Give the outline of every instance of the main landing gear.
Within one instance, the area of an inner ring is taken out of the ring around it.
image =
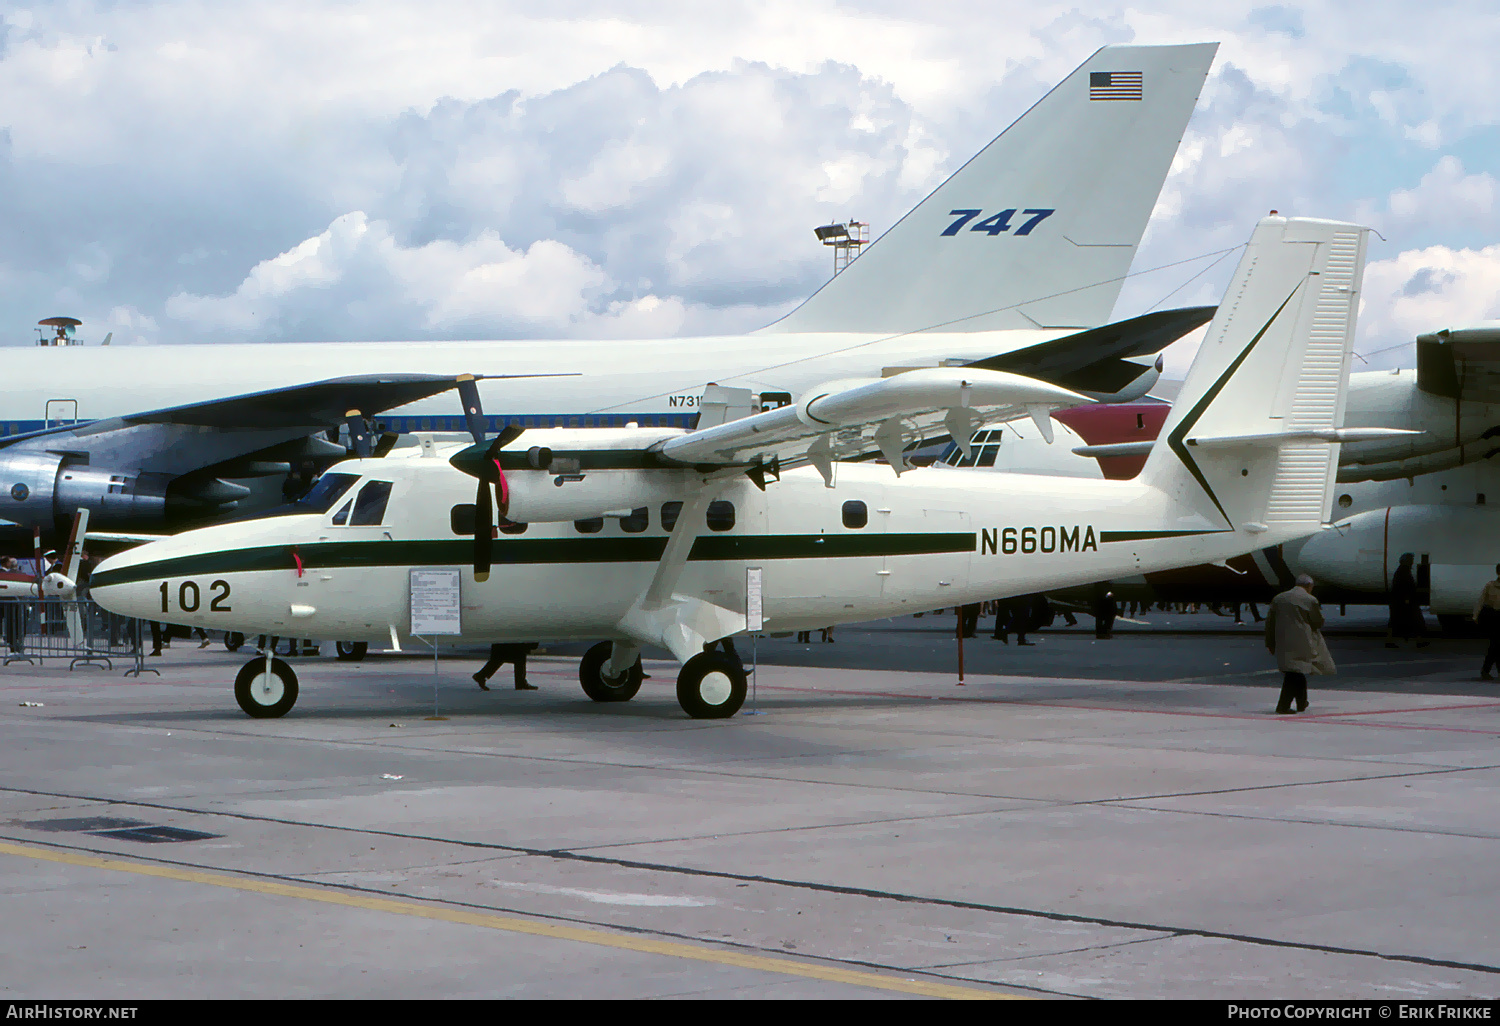
[[[289,664],[278,658],[267,659],[263,654],[250,660],[241,670],[235,679],[235,698],[244,712],[254,718],[275,718],[285,715],[294,705],[298,696],[298,679]]]
[[[678,676],[677,693],[679,704],[688,715],[697,719],[729,718],[742,707],[747,693],[747,676],[739,663],[727,655],[715,652],[695,654],[684,665]],[[602,642],[590,648],[580,663],[579,679],[585,693],[595,702],[621,702],[630,700],[638,693],[644,674],[639,656],[630,668],[612,678],[607,673],[615,643]]]
[[[341,661],[347,661],[358,662],[364,659],[368,650],[368,642],[345,642],[341,641],[336,643],[336,658]]]
[[[605,641],[591,647],[580,662],[579,679],[585,693],[595,702],[627,702],[636,695],[644,678],[644,672],[639,656],[629,669],[613,677],[606,674],[615,643]]]
[[[697,719],[729,718],[741,708],[747,693],[747,679],[744,671],[737,661],[722,653],[704,652],[693,656],[685,663],[678,676],[677,693],[679,704],[688,715]]]

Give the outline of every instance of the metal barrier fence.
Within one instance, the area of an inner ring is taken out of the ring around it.
[[[129,661],[132,665],[125,676],[135,676],[145,672],[158,672],[144,666],[143,621],[115,615],[86,599],[61,600],[57,599],[0,598],[0,639],[7,649],[2,665],[20,662],[44,664],[46,659],[68,659],[70,671],[80,665],[100,665],[111,669],[115,660]]]

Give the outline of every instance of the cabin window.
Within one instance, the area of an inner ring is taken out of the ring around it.
[[[980,467],[993,467],[1000,449],[999,445],[985,445],[978,450],[977,461],[976,465]]]
[[[335,514],[332,520],[333,525],[342,526],[346,524],[354,500],[350,500]]]
[[[354,508],[349,520],[351,526],[378,526],[382,521],[393,483],[385,481],[369,481],[360,491],[354,502]]]
[[[506,519],[502,519],[498,526],[499,533],[510,535],[518,535],[526,532],[528,524],[524,522],[517,522]]]
[[[597,517],[589,518],[574,521],[575,527],[578,532],[582,534],[591,534],[600,532],[603,528],[604,518],[601,516]]]
[[[628,516],[620,518],[620,526],[627,533],[641,533],[647,530],[649,526],[649,507],[637,507]]]
[[[732,502],[725,500],[715,500],[709,504],[706,518],[709,529],[715,531],[729,531],[735,526],[735,508]]]
[[[664,530],[672,531],[680,515],[683,503],[679,501],[671,501],[663,504],[661,508],[661,525]]]
[[[477,528],[476,519],[476,506],[472,504],[460,504],[452,507],[450,513],[450,527],[453,534],[463,536],[472,535]]]
[[[850,500],[843,503],[842,508],[842,521],[845,528],[856,529],[865,527],[868,521],[868,513],[866,505],[863,501],[855,500]]]
[[[295,505],[315,513],[326,513],[359,479],[359,475],[340,473],[324,473],[307,493]]]

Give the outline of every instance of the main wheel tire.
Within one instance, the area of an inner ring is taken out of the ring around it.
[[[696,719],[728,718],[734,715],[744,702],[747,692],[747,680],[744,670],[736,661],[721,653],[704,652],[693,656],[684,665],[678,677],[677,692],[679,703],[687,714]]]
[[[336,642],[336,656],[338,660],[359,662],[365,658],[368,650],[368,642]]]
[[[236,652],[243,646],[245,639],[244,634],[239,632],[226,632],[224,639],[224,643],[227,650],[231,652]]]
[[[627,702],[636,695],[644,678],[643,666],[640,658],[618,681],[611,681],[602,674],[612,654],[613,643],[606,641],[591,647],[580,662],[579,678],[586,695],[596,702]]]
[[[273,658],[270,663],[270,672],[266,673],[266,660],[261,656],[248,661],[235,679],[235,697],[242,710],[253,718],[275,718],[285,715],[294,705],[298,696],[298,684],[296,675],[288,664],[279,658]]]

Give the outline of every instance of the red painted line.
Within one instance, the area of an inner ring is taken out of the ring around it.
[[[809,688],[802,688],[785,685],[767,685],[768,690],[797,691],[811,693],[845,694],[866,697],[903,698],[915,700],[932,700],[992,704],[1004,704],[1031,707],[1069,709],[1209,718],[1262,721],[1270,714],[1221,713],[1100,706],[1088,704],[1045,702],[1031,702],[1023,699],[987,698],[970,695],[918,695],[898,693]],[[1324,722],[1334,725],[1354,725],[1392,729],[1436,730],[1495,735],[1500,735],[1500,728],[1486,729],[1406,724],[1368,723],[1354,723],[1345,719],[1331,719]],[[1380,711],[1362,713],[1358,712],[1315,714],[1297,714],[1297,719],[1307,720],[1319,715],[1326,717],[1355,717],[1381,714]],[[1500,702],[1474,706],[1429,707],[1434,708],[1482,708],[1500,704]],[[1392,712],[1409,711],[1426,711],[1425,710],[1392,710]],[[1276,716],[1277,721],[1291,718]]]
[[[1362,713],[1333,713],[1305,714],[1305,718],[1313,718],[1337,716],[1355,716],[1386,715],[1399,713],[1416,712],[1443,711],[1466,709],[1500,708],[1500,702],[1426,707],[1419,707],[1404,709],[1381,710]]]

